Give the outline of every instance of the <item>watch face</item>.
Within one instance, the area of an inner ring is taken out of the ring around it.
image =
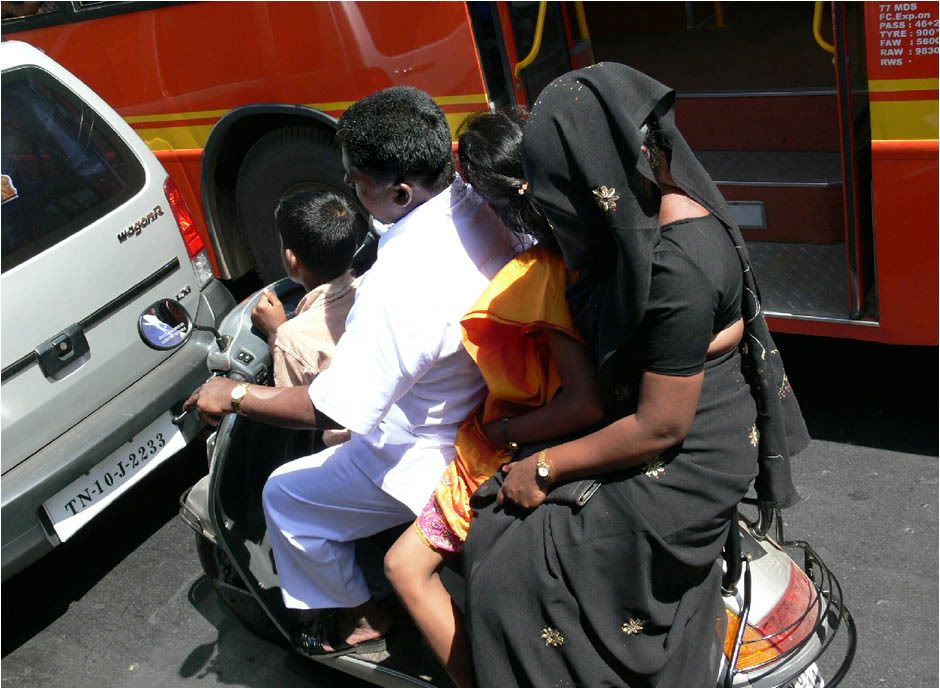
[[[240,408],[242,400],[247,395],[248,389],[248,385],[240,384],[233,389],[231,395],[231,402],[233,410],[237,413],[240,413]]]
[[[549,470],[548,467],[540,466],[537,471],[538,475],[543,478],[547,478],[549,474]]]

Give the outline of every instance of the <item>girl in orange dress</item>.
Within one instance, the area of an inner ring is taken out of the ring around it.
[[[446,470],[434,495],[413,525],[398,539],[385,558],[386,572],[428,642],[458,686],[472,686],[473,679],[462,615],[439,579],[439,573],[449,557],[461,551],[471,523],[470,495],[503,465],[511,461],[518,446],[557,438],[586,429],[602,419],[603,409],[597,387],[594,364],[574,324],[564,295],[571,279],[544,218],[528,194],[521,164],[522,112],[480,114],[466,123],[459,138],[458,154],[462,175],[493,207],[507,225],[519,234],[522,246],[539,243],[516,256],[498,274],[462,321],[465,348],[478,365],[489,391],[481,407],[459,429],[456,441],[456,457]]]

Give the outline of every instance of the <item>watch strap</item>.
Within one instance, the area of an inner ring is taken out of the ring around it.
[[[543,449],[538,454],[536,462],[536,477],[539,484],[550,485],[553,479],[552,472],[552,467],[548,457],[547,449]]]
[[[231,398],[231,405],[234,413],[241,414],[241,410],[242,402],[247,395],[249,387],[249,382],[241,382],[232,389]]]

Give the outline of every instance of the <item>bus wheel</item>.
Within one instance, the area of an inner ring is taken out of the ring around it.
[[[274,211],[279,201],[285,194],[298,191],[320,189],[333,191],[344,195],[358,208],[358,204],[345,185],[340,150],[331,131],[317,128],[291,127],[272,131],[261,137],[249,150],[239,171],[236,186],[236,205],[238,226],[244,242],[253,259],[256,270],[266,284],[285,276],[277,234],[274,226]]]

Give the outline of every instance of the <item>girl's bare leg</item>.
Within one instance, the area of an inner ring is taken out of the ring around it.
[[[462,615],[441,581],[439,573],[445,562],[445,556],[427,546],[413,528],[408,528],[388,552],[385,558],[385,571],[400,597],[436,655],[458,687],[472,687],[474,682],[468,642]]]

